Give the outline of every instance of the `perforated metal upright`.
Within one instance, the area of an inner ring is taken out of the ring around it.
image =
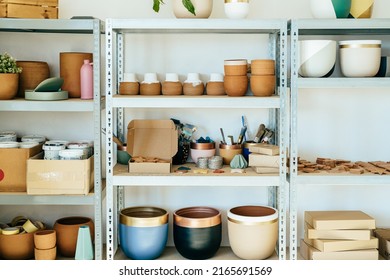
[[[203,20],[181,19],[177,20],[165,19],[154,20],[106,19],[106,146],[107,154],[106,163],[107,243],[107,260],[114,260],[118,245],[117,225],[118,221],[118,213],[124,206],[124,187],[147,186],[181,186],[192,187],[202,185],[210,185],[216,187],[232,187],[243,186],[268,187],[268,204],[278,209],[279,215],[279,241],[277,251],[280,259],[286,259],[286,237],[287,211],[286,200],[287,188],[286,175],[287,149],[289,141],[289,134],[287,86],[287,20],[246,20],[234,21],[223,19],[211,19]],[[139,173],[135,176],[115,167],[112,135],[116,133],[124,137],[124,108],[130,109],[141,108],[180,108],[225,109],[236,108],[269,109],[271,127],[275,127],[277,141],[280,147],[280,174],[273,176],[243,176],[239,177],[231,176],[195,176],[191,175],[184,177],[172,175],[166,176],[145,176]],[[167,98],[163,96],[154,97],[132,96],[116,96],[119,83],[123,76],[124,52],[125,46],[124,37],[126,33],[206,33],[240,34],[267,34],[269,38],[268,50],[270,58],[275,59],[277,75],[277,96],[262,98],[250,96],[233,98],[227,97],[173,97]]]

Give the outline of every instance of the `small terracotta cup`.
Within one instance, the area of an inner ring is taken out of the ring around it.
[[[248,82],[249,80],[247,76],[232,76],[226,75],[224,81],[224,88],[227,95],[232,96],[244,96],[246,93],[248,89]]]
[[[250,78],[250,88],[253,93],[254,96],[265,97],[273,95],[275,92],[276,83],[276,79],[275,75],[268,75],[262,76],[252,75]]]
[[[124,95],[138,95],[139,93],[139,89],[140,87],[139,82],[120,82],[119,89],[119,94]]]
[[[275,61],[270,59],[255,59],[257,60],[252,60],[250,66],[250,71],[252,75],[275,75]]]
[[[183,91],[183,86],[181,82],[179,81],[165,81],[163,82],[162,83],[162,94],[165,95],[182,95]]]
[[[160,95],[161,93],[161,83],[159,82],[154,82],[152,83],[141,83],[140,86],[140,94],[143,95]]]
[[[55,247],[48,249],[39,249],[35,248],[34,250],[35,260],[56,260],[57,250],[57,248]]]
[[[34,233],[34,245],[36,249],[42,249],[42,250],[46,249],[50,249],[56,246],[56,231],[54,230],[41,230]]]
[[[224,61],[224,69],[225,75],[236,76],[240,76],[247,75],[248,69],[248,61],[245,59],[230,59]]]

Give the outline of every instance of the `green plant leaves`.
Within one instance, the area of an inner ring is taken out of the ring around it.
[[[195,9],[195,8],[192,3],[191,0],[182,0],[182,2],[186,9],[191,13],[196,16]]]
[[[163,0],[153,0],[153,9],[155,12],[159,12],[160,6],[160,4],[164,4]]]

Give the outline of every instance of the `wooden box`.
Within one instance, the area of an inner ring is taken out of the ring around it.
[[[5,18],[20,18],[43,19],[58,19],[58,0],[0,0],[0,17]]]

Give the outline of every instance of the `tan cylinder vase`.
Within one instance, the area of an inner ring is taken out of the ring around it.
[[[88,60],[92,62],[93,58],[93,53],[73,52],[61,52],[60,55],[60,77],[64,79],[64,82],[61,90],[68,91],[70,98],[81,98],[80,73],[80,69],[84,62],[84,60]]]

